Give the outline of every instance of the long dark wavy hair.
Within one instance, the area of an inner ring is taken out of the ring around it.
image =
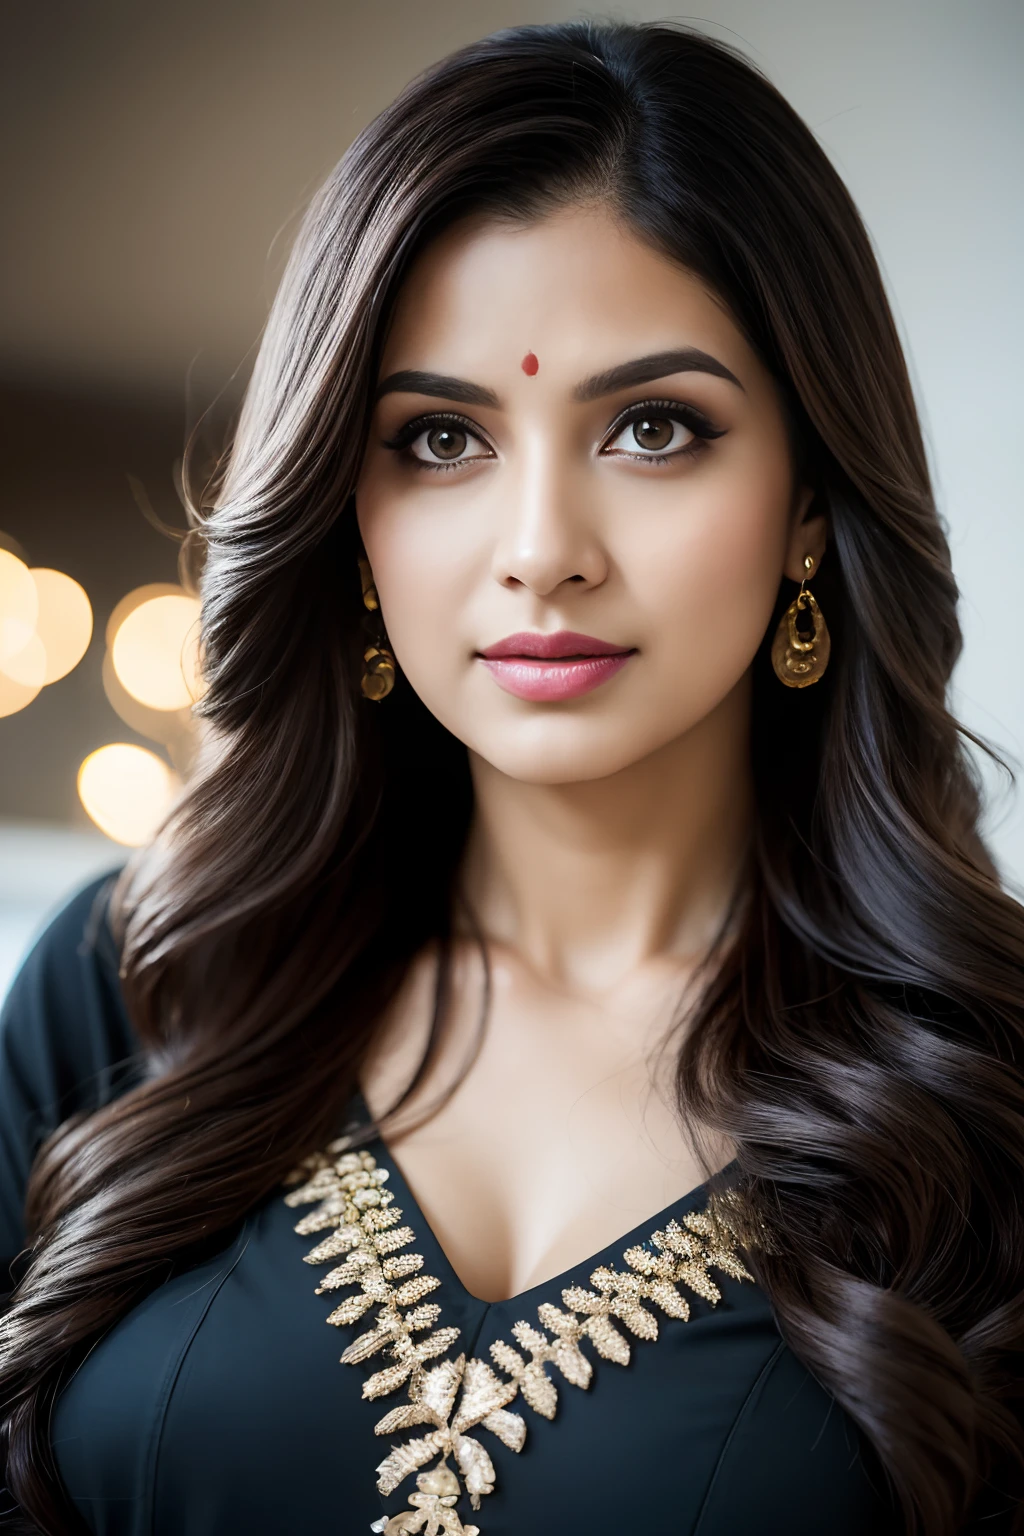
[[[446,952],[472,801],[466,749],[427,712],[402,677],[384,705],[360,697],[361,610],[353,500],[385,330],[409,261],[453,221],[471,213],[521,223],[581,201],[601,201],[719,296],[776,381],[792,429],[796,464],[827,510],[831,547],[815,589],[834,635],[827,677],[807,692],[778,685],[763,646],[754,663],[753,747],[758,814],[739,924],[718,954],[678,1055],[679,1113],[736,1141],[742,1194],[770,1240],[749,1257],[787,1342],[867,1435],[914,1530],[937,1536],[957,1532],[993,1478],[1019,1470],[1024,1233],[1024,911],[1002,889],[979,834],[979,779],[945,695],[961,643],[954,583],[906,368],[872,246],[848,192],[808,127],[744,55],[685,26],[580,21],[505,30],[458,50],[412,82],[357,138],[310,206],[274,304],[229,451],[203,494],[193,496],[190,552],[202,565],[205,741],[189,788],[153,845],[128,865],[114,901],[125,999],[146,1056],[145,1079],[95,1114],[65,1123],[40,1151],[27,1195],[32,1258],[3,1323],[0,1377],[11,1486],[29,1528],[59,1536],[84,1529],[61,1487],[47,1437],[50,1409],[71,1363],[168,1272],[212,1252],[303,1156],[335,1135],[377,1020],[425,943]]]

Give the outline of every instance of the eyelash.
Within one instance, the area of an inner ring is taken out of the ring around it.
[[[630,453],[619,450],[614,456],[659,465],[673,462],[680,457],[696,457],[707,450],[710,440],[723,436],[725,431],[716,428],[696,409],[682,402],[669,400],[648,400],[631,405],[614,421],[607,435],[607,440],[613,440],[634,422],[648,417],[677,421],[694,434],[694,442],[668,453]],[[481,442],[486,441],[478,427],[467,418],[452,412],[435,412],[418,416],[401,427],[393,438],[382,440],[382,446],[402,455],[406,463],[418,470],[449,472],[462,470],[468,463],[482,462],[482,456],[459,460],[431,462],[414,456],[405,451],[423,432],[431,427],[455,423]]]

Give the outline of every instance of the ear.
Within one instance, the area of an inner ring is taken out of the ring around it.
[[[816,512],[814,508],[817,492],[813,486],[801,486],[798,492],[792,515],[783,569],[786,576],[797,584],[808,575],[804,562],[808,554],[813,560],[812,576],[817,572],[827,544],[827,519],[824,512]]]

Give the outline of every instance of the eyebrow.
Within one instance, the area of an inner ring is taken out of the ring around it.
[[[627,388],[682,372],[702,372],[723,378],[742,390],[744,386],[731,370],[713,356],[695,347],[685,347],[659,352],[628,361],[586,378],[574,387],[571,398],[578,403],[589,402]],[[417,393],[474,405],[499,407],[499,396],[490,388],[456,377],[423,370],[401,370],[386,377],[376,388],[375,403],[387,394],[395,392]]]

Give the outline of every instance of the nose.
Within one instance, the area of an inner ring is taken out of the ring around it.
[[[501,510],[499,533],[493,553],[492,574],[505,587],[523,586],[538,596],[550,596],[566,581],[578,587],[597,587],[608,575],[608,561],[599,528],[582,485],[556,447],[536,445],[524,458],[519,475],[506,480],[508,502]]]

